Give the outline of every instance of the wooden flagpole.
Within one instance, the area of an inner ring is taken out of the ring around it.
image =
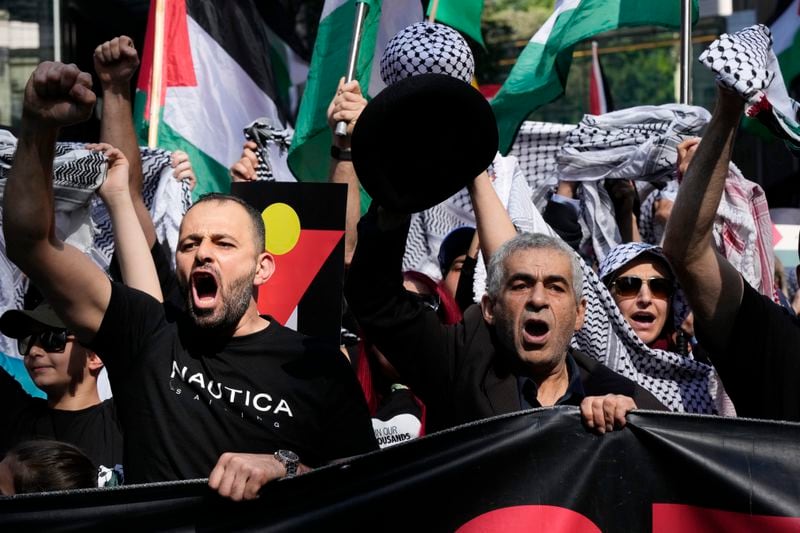
[[[163,61],[164,38],[165,22],[165,4],[167,0],[156,0],[155,25],[153,55],[149,100],[150,104],[148,112],[149,117],[148,140],[148,147],[155,148],[158,143],[158,133],[160,114],[160,106],[162,97]]]
[[[435,22],[436,16],[438,9],[439,4],[439,0],[432,0],[432,4],[428,18],[428,22],[432,23]]]

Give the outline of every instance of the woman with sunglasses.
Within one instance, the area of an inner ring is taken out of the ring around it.
[[[676,329],[674,321],[673,297],[676,293],[676,287],[671,267],[660,247],[638,242],[631,242],[615,246],[600,264],[599,276],[606,285],[625,319],[637,335],[648,347],[678,352],[678,346],[675,340]]]

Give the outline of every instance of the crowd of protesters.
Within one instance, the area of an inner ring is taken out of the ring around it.
[[[0,371],[0,454],[0,490],[4,494],[200,478],[221,495],[236,500],[255,498],[264,483],[471,421],[530,408],[569,405],[579,408],[586,430],[604,433],[624,427],[627,412],[643,409],[800,420],[795,348],[800,329],[793,309],[779,304],[775,284],[755,284],[766,272],[721,249],[719,233],[734,231],[716,219],[731,171],[730,153],[747,98],[721,79],[716,108],[700,141],[688,133],[670,138],[662,182],[654,187],[626,179],[606,179],[605,187],[573,174],[559,176],[540,209],[515,159],[493,154],[456,195],[473,223],[460,223],[445,200],[412,213],[402,195],[425,195],[415,189],[375,196],[363,218],[351,140],[377,122],[374,116],[359,122],[368,105],[357,82],[341,82],[328,110],[330,128],[345,122],[346,135],[333,135],[330,181],[348,185],[345,245],[347,323],[354,323],[350,349],[304,336],[259,313],[255,295],[277,268],[266,248],[263,217],[242,199],[221,193],[201,197],[186,211],[178,230],[173,259],[166,252],[143,194],[143,163],[132,121],[130,81],[139,63],[131,38],[117,37],[95,49],[95,71],[102,88],[101,138],[87,149],[102,154],[107,176],[97,191],[113,226],[114,260],[108,273],[58,232],[52,173],[59,129],[88,119],[96,102],[90,74],[71,66],[47,61],[36,68],[25,89],[22,124],[3,196],[3,231],[7,256],[30,280],[27,309],[11,309],[0,317],[0,332],[16,340],[30,378],[47,398],[32,398],[12,377]],[[420,22],[397,35],[381,60],[381,73],[388,87],[408,91],[407,78],[433,72],[460,80],[452,98],[469,100],[474,66],[469,49],[458,33],[444,26]],[[256,182],[261,158],[257,144],[249,141],[230,170],[232,181]],[[171,162],[175,179],[195,183],[187,154],[177,153]],[[412,49],[422,49],[432,61],[416,64],[402,59]],[[106,369],[113,398],[100,399],[100,375]],[[587,223],[586,210],[604,204],[613,217],[596,216]],[[414,87],[443,83],[437,77]],[[420,249],[425,260],[410,259]]]

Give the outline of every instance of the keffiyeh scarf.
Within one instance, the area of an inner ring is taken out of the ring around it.
[[[107,166],[105,156],[85,149],[82,143],[57,143],[56,147],[53,174],[56,217],[56,231],[60,238],[84,252],[105,270],[109,266],[114,246],[110,218],[103,204],[94,193],[104,180]],[[188,184],[173,179],[169,152],[157,149],[142,148],[143,196],[153,218],[158,239],[169,244],[171,250],[175,250],[180,222],[191,203],[191,196]],[[7,259],[3,234],[0,230],[0,314],[6,310],[22,308],[29,280],[16,266]],[[0,191],[4,191],[5,180],[12,165],[16,148],[16,139],[6,131],[0,130]],[[0,335],[0,351],[10,355],[18,355],[16,341]]]
[[[745,111],[746,115],[757,119],[774,134],[784,140],[789,148],[796,152],[800,151],[800,123],[797,118],[800,107],[796,101],[790,98],[783,78],[778,60],[774,52],[772,35],[768,27],[759,24],[744,29],[733,34],[723,34],[702,53],[698,61],[714,72],[720,85],[739,94],[747,103]]]
[[[276,181],[275,160],[284,162],[287,157],[293,135],[293,130],[275,126],[274,122],[268,118],[261,118],[254,121],[244,128],[244,135],[246,140],[254,142],[257,146],[256,153],[258,164],[255,169],[257,181]],[[277,181],[286,181],[279,179]]]

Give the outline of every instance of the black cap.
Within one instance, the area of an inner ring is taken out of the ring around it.
[[[466,254],[473,239],[476,229],[470,226],[464,226],[453,230],[445,236],[441,244],[438,255],[439,265],[443,276],[446,276],[454,260],[458,257]]]
[[[66,329],[65,325],[52,308],[48,302],[42,302],[34,310],[10,310],[4,313],[0,318],[0,332],[8,337],[17,339],[25,337],[33,333],[49,329]]]
[[[409,213],[423,211],[449,198],[487,169],[497,153],[498,135],[495,118],[490,105],[479,91],[460,80],[443,74],[420,74],[403,79],[385,88],[367,105],[359,117],[352,136],[352,159],[358,177],[364,188],[379,205],[398,212]]]

